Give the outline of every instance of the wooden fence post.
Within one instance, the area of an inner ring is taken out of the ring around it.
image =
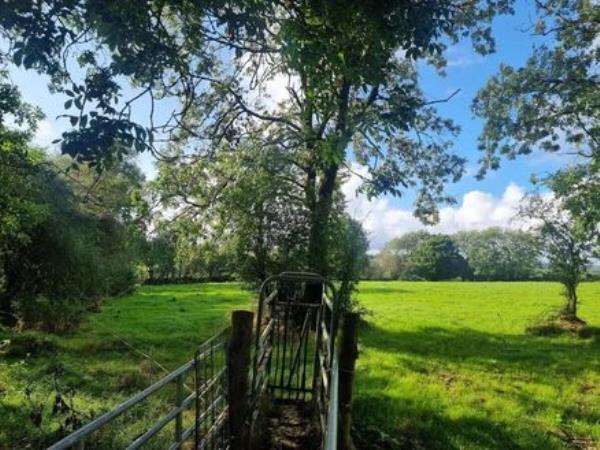
[[[250,359],[250,350],[253,321],[253,312],[239,310],[232,313],[232,328],[228,346],[227,357],[228,386],[229,423],[230,429],[232,450],[245,450],[248,445],[248,434],[246,428],[246,420],[248,416],[249,375]]]
[[[340,438],[339,442],[341,450],[354,450],[351,434],[351,422],[352,394],[354,375],[355,362],[358,357],[358,346],[357,329],[360,317],[358,313],[343,313],[339,339],[339,412],[340,416],[339,423],[339,434]]]
[[[176,379],[176,394],[175,405],[177,408],[181,408],[183,404],[184,398],[184,389],[183,391],[185,373],[181,373]],[[175,419],[175,441],[177,444],[177,449],[180,449],[183,437],[183,411],[180,411],[177,415]]]

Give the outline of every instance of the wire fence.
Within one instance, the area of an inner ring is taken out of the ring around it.
[[[51,446],[48,450],[60,450],[72,448],[84,449],[89,441],[92,448],[104,448],[94,435],[115,424],[118,419],[132,412],[137,406],[163,394],[166,390],[174,388],[174,401],[166,413],[146,427],[127,443],[126,448],[132,450],[142,447],[146,448],[160,435],[161,439],[157,446],[161,448],[179,449],[187,442],[194,441],[196,448],[227,449],[228,435],[226,421],[227,412],[226,401],[226,360],[225,356],[228,328],[206,341],[196,350],[194,359],[181,366],[160,380],[118,405],[110,411],[103,414]],[[164,436],[166,430],[172,432],[170,440]],[[193,387],[187,386],[193,373]]]

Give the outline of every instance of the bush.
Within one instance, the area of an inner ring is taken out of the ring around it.
[[[5,354],[6,357],[23,358],[33,356],[37,356],[54,353],[57,350],[54,341],[45,336],[40,336],[34,333],[28,332],[23,332],[21,333],[15,333],[8,341]]]
[[[48,332],[62,334],[72,331],[77,327],[86,311],[86,304],[79,300],[55,299],[49,299],[43,296],[39,296],[34,298],[22,299],[18,302],[18,314],[26,327],[36,328]]]
[[[86,310],[95,310],[103,297],[126,294],[133,290],[137,282],[134,253],[128,244],[128,236],[122,225],[111,219],[98,219],[71,211],[69,215],[52,217],[35,229],[30,243],[22,248],[5,266],[7,283],[4,295],[9,296],[14,310],[20,321],[28,328],[36,327],[50,332],[65,333],[77,327]]]

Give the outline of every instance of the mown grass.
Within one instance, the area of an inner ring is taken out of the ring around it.
[[[597,448],[600,434],[600,283],[584,284],[581,289],[581,317],[589,323],[592,336],[584,339],[574,335],[551,337],[534,336],[524,331],[562,303],[559,285],[550,283],[462,283],[362,282],[358,298],[372,313],[360,331],[360,353],[356,376],[354,418],[357,443],[361,449],[540,449]],[[124,343],[123,339],[170,370],[190,359],[196,346],[226,324],[229,310],[253,306],[253,296],[234,283],[142,287],[137,294],[106,301],[99,313],[93,313],[79,331],[70,336],[50,336],[50,345],[41,345],[33,356],[0,356],[0,448],[43,447],[59,435],[57,418],[51,416],[53,373],[58,369],[61,388],[73,386],[75,407],[87,413],[105,411],[162,376],[163,370]],[[143,405],[121,420],[116,434],[100,435],[104,448],[119,448],[170,406],[173,393],[168,391],[162,397]],[[30,415],[32,407],[23,394],[30,385],[34,401],[47,400],[43,425],[34,427]],[[16,337],[6,330],[0,332],[0,340]],[[39,333],[32,333],[38,339],[49,338]]]
[[[136,294],[108,300],[103,305],[100,312],[91,314],[78,331],[69,336],[48,336],[41,333],[26,332],[28,339],[50,339],[50,344],[27,357],[27,347],[13,356],[0,354],[0,448],[23,448],[27,445],[41,449],[64,434],[59,428],[68,415],[52,414],[55,391],[55,380],[59,381],[59,391],[68,394],[72,392],[75,409],[83,413],[82,421],[88,420],[89,416],[109,409],[165,375],[163,368],[170,371],[191,359],[197,346],[224,326],[232,309],[248,307],[252,295],[236,283],[200,284],[157,286],[144,286]],[[134,437],[146,425],[159,418],[172,404],[173,392],[167,389],[162,396],[146,402],[122,420],[117,435],[101,436],[105,448],[120,448],[123,442]],[[34,426],[35,404],[45,404],[41,425]],[[0,340],[20,338],[4,329],[0,334]],[[26,398],[25,391],[31,389],[31,402]],[[173,432],[167,428],[164,434]]]
[[[529,449],[598,448],[600,441],[600,335],[584,339],[572,334],[546,338],[525,333],[527,327],[561,304],[560,287],[552,283],[453,283],[361,282],[359,297],[362,304],[373,311],[360,333],[361,350],[357,368],[354,417],[360,445],[364,448],[451,449]],[[592,328],[600,326],[600,283],[582,285],[580,315]]]

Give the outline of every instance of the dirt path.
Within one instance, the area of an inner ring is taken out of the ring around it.
[[[315,450],[320,447],[321,437],[317,427],[316,427],[312,411],[307,406],[300,404],[280,404],[274,406],[271,410],[267,422],[267,429],[264,433],[269,436],[261,450]]]

